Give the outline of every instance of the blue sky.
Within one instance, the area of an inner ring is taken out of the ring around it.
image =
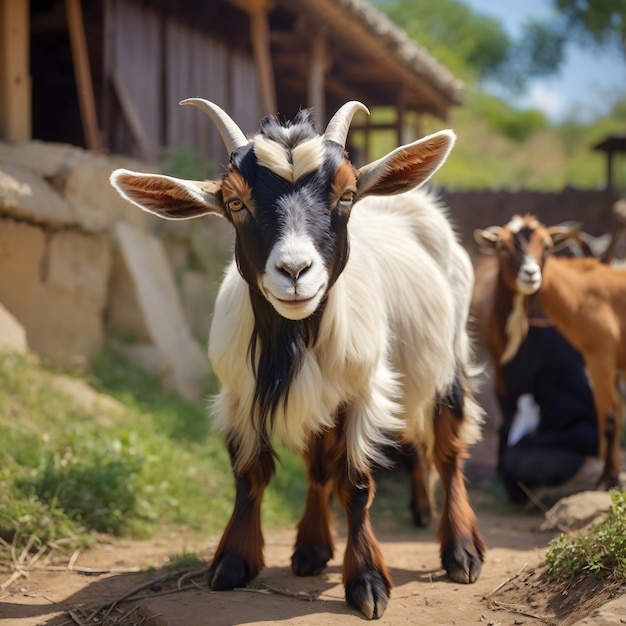
[[[626,58],[617,48],[600,52],[568,44],[566,51],[566,57],[560,73],[548,78],[536,79],[529,83],[527,91],[522,98],[513,103],[523,108],[532,107],[538,108],[545,112],[552,120],[557,122],[573,114],[578,118],[588,120],[606,111],[614,101],[620,97],[626,97]],[[468,5],[478,12],[500,19],[509,34],[515,38],[519,37],[521,27],[526,20],[549,18],[552,12],[550,0],[462,0]]]

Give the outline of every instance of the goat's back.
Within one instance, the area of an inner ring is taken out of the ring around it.
[[[355,205],[350,222],[350,260],[341,279],[352,284],[362,284],[364,296],[372,300],[375,293],[382,302],[389,327],[388,343],[391,362],[401,377],[403,395],[402,402],[409,430],[418,438],[430,429],[423,422],[430,420],[436,399],[447,392],[457,373],[457,366],[469,370],[470,350],[466,327],[473,285],[473,271],[470,259],[458,242],[445,212],[428,193],[417,190],[406,194],[382,198],[367,198]],[[467,438],[477,439],[477,431]]]

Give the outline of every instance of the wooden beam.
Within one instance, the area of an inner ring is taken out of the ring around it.
[[[86,146],[89,150],[101,151],[101,139],[98,127],[93,88],[81,7],[80,0],[65,0],[69,33],[77,92]]]
[[[312,110],[314,120],[321,129],[326,122],[325,99],[325,76],[327,68],[326,55],[326,39],[324,34],[318,30],[313,39],[311,49],[311,56],[308,83],[308,105]]]
[[[118,74],[115,71],[110,78],[111,84],[115,93],[129,130],[143,160],[150,161],[158,156],[152,152],[144,125],[130,95],[124,86]]]
[[[606,154],[607,158],[606,162],[607,164],[606,190],[608,191],[612,190],[613,186],[613,151],[607,150]]]
[[[270,46],[269,23],[267,11],[263,10],[256,10],[250,14],[250,26],[253,51],[261,92],[261,103],[264,113],[268,114],[272,113],[277,114],[277,103],[275,83],[272,62]]]
[[[31,108],[31,80],[29,72],[29,0],[0,0],[0,138],[10,141],[23,141],[30,140],[32,135]]]
[[[400,146],[404,144],[404,135],[403,137],[405,121],[405,94],[404,85],[402,84],[398,86],[396,104],[396,111],[397,117],[396,119],[397,145]]]
[[[275,0],[229,0],[231,4],[247,13],[252,13],[257,11],[268,12],[275,6]]]

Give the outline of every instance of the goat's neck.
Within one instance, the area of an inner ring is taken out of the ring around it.
[[[546,260],[542,272],[542,285],[538,294],[540,304],[544,311],[554,322],[559,329],[569,320],[573,320],[576,307],[575,294],[579,292],[579,286],[577,279],[577,273],[570,269],[570,260],[556,258],[549,256]]]
[[[493,348],[499,363],[503,365],[509,362],[517,353],[528,332],[528,297],[511,290],[504,282],[499,271],[497,279],[494,297],[493,322],[493,332],[496,336]]]
[[[273,416],[279,404],[287,402],[290,386],[300,370],[307,350],[317,339],[324,303],[317,312],[308,318],[296,321],[287,319],[279,315],[268,301],[252,286],[249,290],[255,323],[250,342],[250,358],[256,381],[254,405],[258,411],[258,426],[261,437],[269,445],[269,435],[273,428]]]

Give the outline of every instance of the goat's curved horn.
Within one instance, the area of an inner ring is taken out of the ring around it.
[[[216,126],[228,151],[229,156],[237,149],[249,143],[245,135],[233,120],[225,111],[215,104],[207,100],[199,98],[188,98],[178,103],[181,105],[192,105],[200,109],[209,116]]]
[[[324,139],[336,142],[345,148],[349,128],[353,117],[359,109],[370,115],[367,107],[360,102],[356,101],[350,101],[346,103],[337,111],[328,124],[324,135]]]

